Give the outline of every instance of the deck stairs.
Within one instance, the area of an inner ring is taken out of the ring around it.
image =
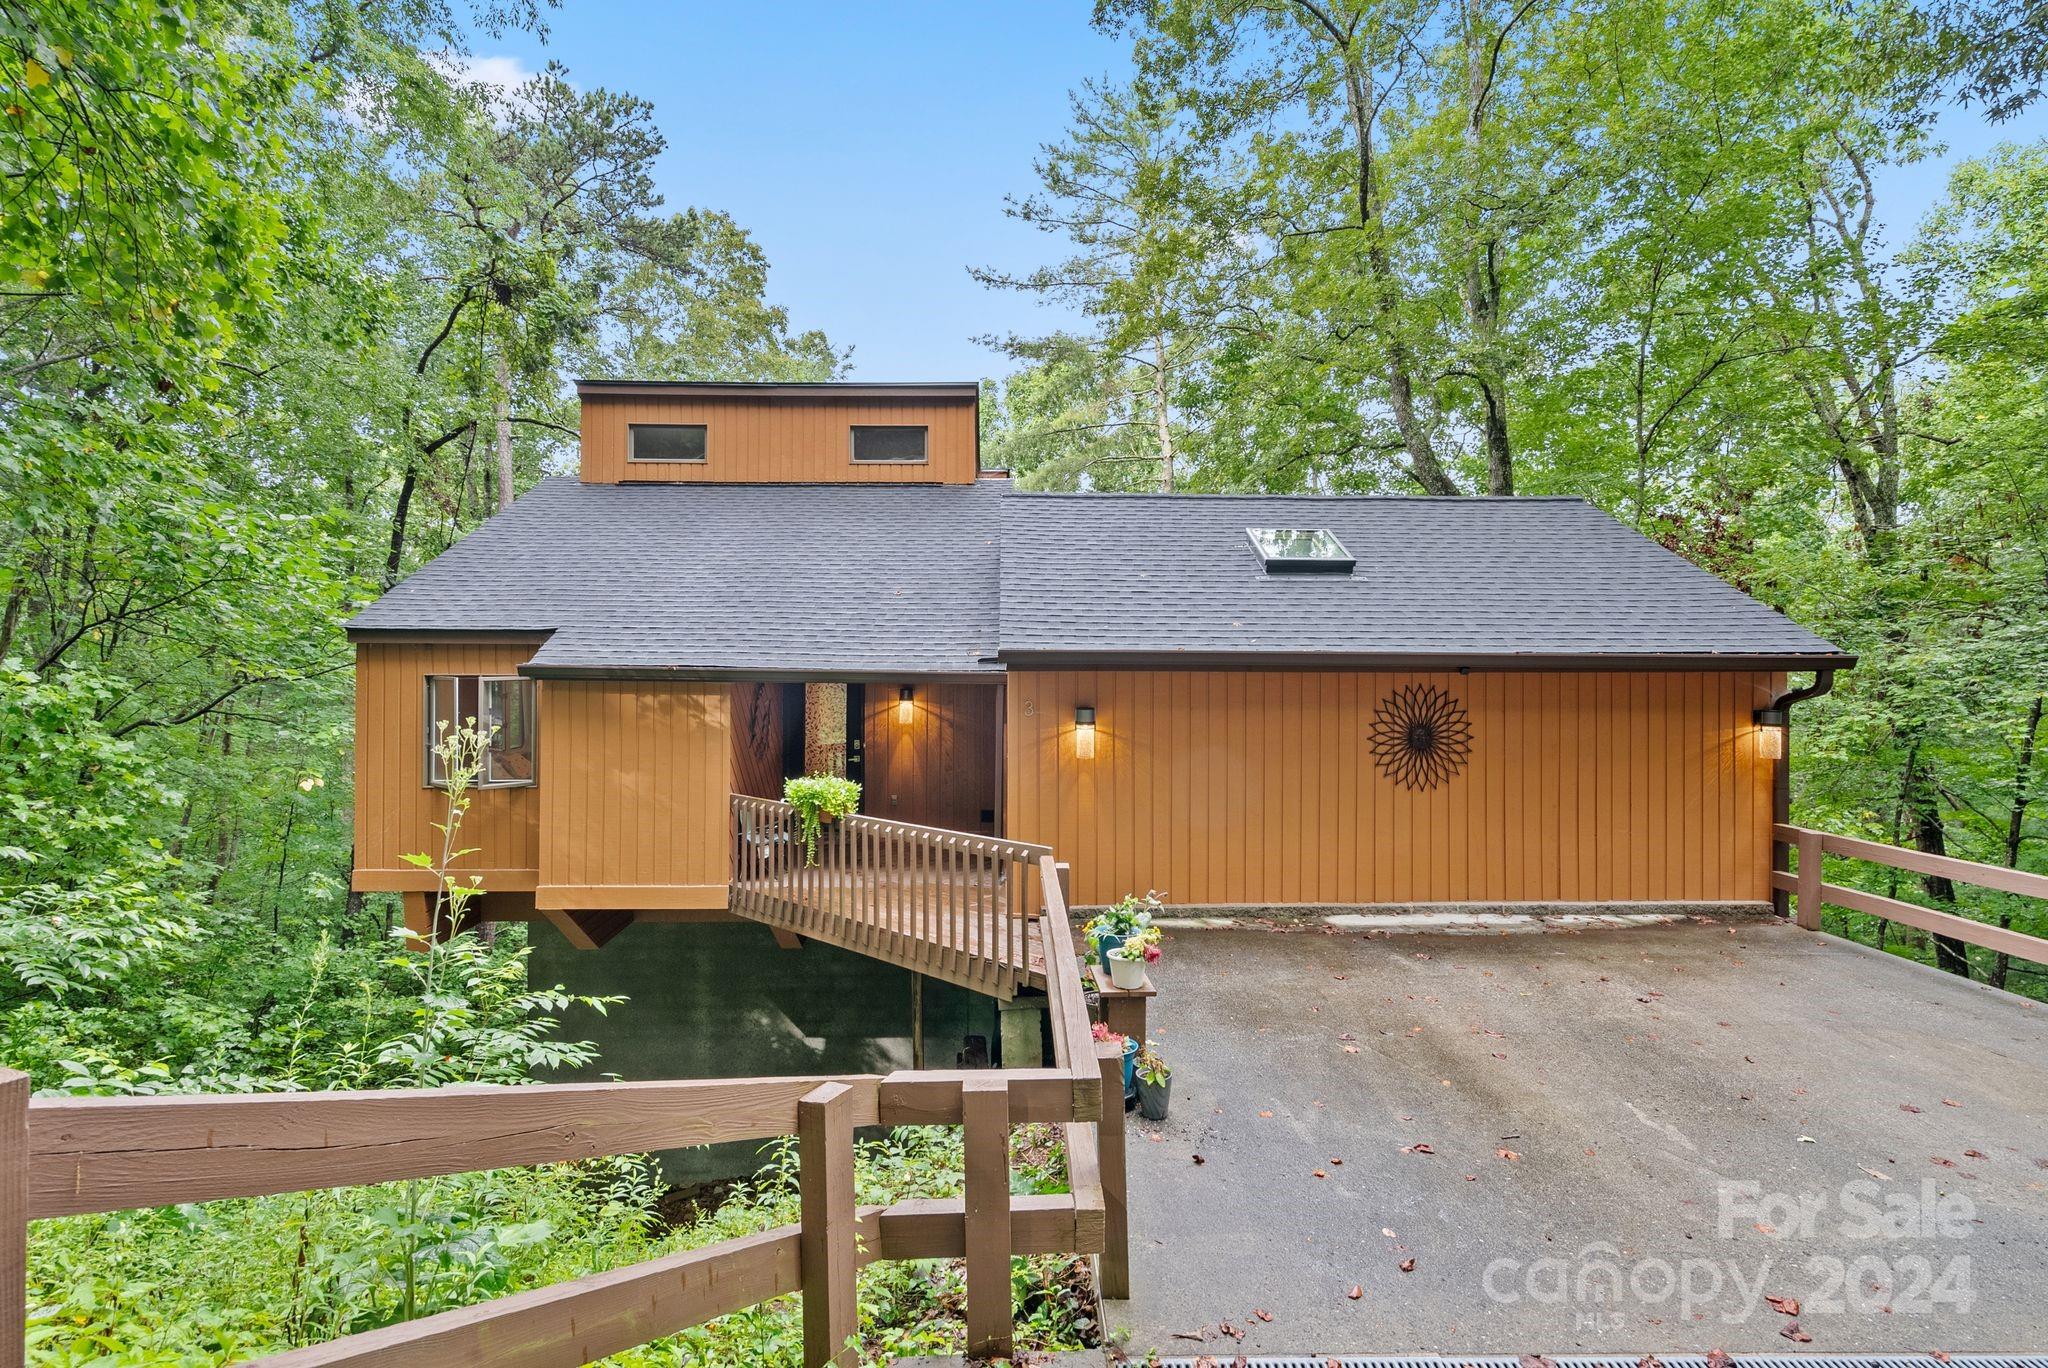
[[[1045,983],[1043,942],[1038,921],[1041,870],[1053,852],[1046,846],[865,816],[844,817],[822,826],[814,851],[808,849],[797,811],[779,800],[733,795],[731,913],[785,932],[829,944],[1006,1000]]]

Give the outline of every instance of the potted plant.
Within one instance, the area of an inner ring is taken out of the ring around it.
[[[1131,936],[1151,928],[1156,914],[1164,905],[1156,892],[1149,892],[1145,895],[1128,895],[1116,904],[1104,910],[1084,924],[1083,934],[1095,952],[1105,972],[1114,971],[1109,956],[1109,950]]]
[[[1148,1120],[1162,1121],[1168,1118],[1172,1072],[1148,1041],[1136,1057],[1134,1063],[1135,1084],[1140,1114]]]
[[[1140,1041],[1111,1030],[1105,1023],[1097,1022],[1092,1029],[1093,1038],[1099,1042],[1120,1044],[1124,1094],[1127,1101],[1134,1095],[1134,1073],[1136,1060],[1140,1047]]]
[[[1104,953],[1112,985],[1118,989],[1136,990],[1145,986],[1145,966],[1158,960],[1163,955],[1159,945],[1160,933],[1157,927],[1149,925],[1126,937]]]
[[[819,835],[822,824],[858,811],[862,787],[857,782],[833,775],[811,775],[785,780],[784,801],[796,810],[801,825],[808,865],[816,865]]]

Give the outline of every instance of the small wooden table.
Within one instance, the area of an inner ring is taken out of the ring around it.
[[[1101,1000],[1103,1021],[1112,1030],[1144,1042],[1146,1037],[1148,1001],[1158,992],[1147,974],[1143,986],[1137,989],[1116,988],[1098,962],[1090,965],[1093,982]]]

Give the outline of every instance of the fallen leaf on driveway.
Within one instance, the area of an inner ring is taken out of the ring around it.
[[[1890,1176],[1875,1169],[1860,1165],[1861,1171],[1874,1178],[1883,1181],[1893,1181]]]
[[[1979,1150],[1973,1148],[1962,1151],[1966,1157],[1981,1159],[1989,1158],[1985,1153]]]
[[[1501,1147],[1496,1150],[1497,1157],[1512,1162],[1518,1162],[1522,1156],[1517,1152],[1509,1148]]]
[[[1198,1153],[1191,1155],[1193,1163],[1197,1165],[1203,1165],[1207,1162],[1205,1156]]]
[[[1347,1294],[1348,1299],[1355,1300],[1363,1299],[1363,1290],[1361,1285],[1353,1285]]]
[[[1767,1294],[1764,1299],[1772,1308],[1780,1313],[1790,1317],[1797,1317],[1801,1310],[1801,1303],[1795,1298],[1775,1296]]]
[[[1717,1348],[1710,1351],[1706,1360],[1706,1368],[1732,1368],[1733,1362],[1731,1355],[1724,1349]]]
[[[1964,1105],[1961,1102],[1947,1098],[1942,1098],[1942,1105],[1955,1108],[1960,1108]]]
[[[1957,1167],[1954,1161],[1941,1156],[1930,1156],[1930,1161],[1943,1167],[1952,1169]]]
[[[1662,1362],[1653,1355],[1646,1355],[1637,1362],[1636,1368],[1663,1368]]]
[[[1416,1260],[1412,1257],[1402,1260],[1398,1266],[1403,1273],[1413,1272],[1416,1265]]]
[[[1261,1110],[1258,1114],[1259,1117],[1264,1118],[1270,1118],[1273,1116],[1273,1112],[1269,1110]]]
[[[1798,1322],[1794,1320],[1787,1323],[1779,1332],[1782,1337],[1797,1343],[1812,1343],[1812,1336],[1803,1331]]]
[[[1329,1161],[1330,1166],[1340,1166],[1343,1164],[1343,1160],[1337,1157],[1333,1157]]]
[[[1391,1228],[1383,1226],[1382,1231],[1383,1236],[1390,1239],[1398,1238],[1396,1232]]]
[[[1420,1142],[1407,1146],[1401,1147],[1401,1152],[1428,1155],[1433,1155],[1435,1152],[1430,1144],[1426,1142]]]
[[[1921,1108],[1909,1103],[1901,1103],[1900,1110],[1905,1113],[1916,1114],[1921,1113]]]
[[[1348,1044],[1343,1046],[1343,1052],[1351,1054],[1356,1054],[1360,1053],[1360,1047],[1354,1044]]]
[[[1797,1143],[1802,1143],[1813,1144],[1818,1142],[1813,1137],[1801,1135],[1797,1139]]]
[[[1273,1321],[1274,1317],[1270,1312],[1263,1309],[1254,1309],[1253,1316],[1263,1322],[1269,1323]]]
[[[1318,1179],[1324,1179],[1328,1176],[1325,1171],[1321,1169],[1312,1170],[1312,1176]]]

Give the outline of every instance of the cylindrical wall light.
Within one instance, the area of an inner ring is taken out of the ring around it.
[[[1789,709],[1768,708],[1755,711],[1754,718],[1758,728],[1757,740],[1758,754],[1760,758],[1776,761],[1784,759],[1787,752],[1786,735],[1789,724]]]
[[[1093,706],[1077,706],[1075,710],[1075,752],[1078,759],[1093,759],[1095,754],[1096,714]]]
[[[911,723],[913,716],[913,701],[914,695],[912,686],[905,686],[900,687],[898,710],[897,715],[899,723],[906,724]]]

